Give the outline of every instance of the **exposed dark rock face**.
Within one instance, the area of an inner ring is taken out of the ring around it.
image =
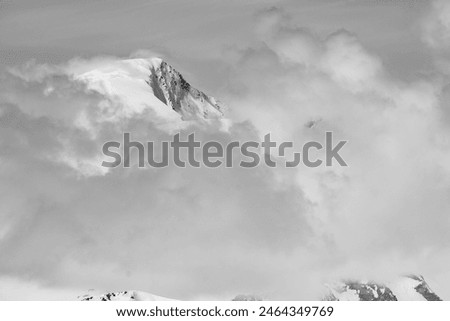
[[[324,300],[329,301],[337,301],[342,300],[341,294],[345,294],[350,293],[354,295],[356,300],[365,301],[398,301],[397,298],[390,289],[386,286],[381,284],[377,284],[373,282],[366,282],[346,281],[342,284],[332,289],[329,293],[325,295]],[[345,299],[350,299],[347,295]]]
[[[428,301],[442,301],[442,300],[439,296],[434,293],[428,285],[423,277],[424,276],[418,275],[420,276],[412,275],[407,276],[412,279],[417,280],[419,283],[414,289],[420,294]]]
[[[126,296],[128,295],[128,291],[121,291],[123,292],[119,292],[113,293],[114,292],[108,293],[106,293],[97,297],[91,296],[85,296],[81,298],[81,301],[91,301],[95,299],[101,301],[111,301],[115,298],[121,296]],[[132,294],[128,297],[132,300],[134,299],[133,295]]]
[[[392,292],[389,288],[384,285],[369,282],[365,284],[356,283],[356,282],[349,283],[349,288],[357,292],[361,301],[397,301],[397,298]]]
[[[399,279],[398,282],[394,282],[391,287],[384,284],[373,282],[363,282],[351,280],[342,282],[329,288],[328,292],[323,299],[327,301],[353,300],[366,301],[397,301],[401,299],[404,300],[418,300],[439,301],[442,299],[432,291],[422,276],[414,275],[409,275]]]
[[[195,88],[188,83],[180,73],[165,62],[161,60],[160,66],[151,66],[151,74],[147,83],[151,86],[154,94],[157,98],[177,112],[182,115],[183,119],[190,119],[201,118],[206,119],[215,118],[219,118],[223,116],[224,106],[217,101],[212,97]]]

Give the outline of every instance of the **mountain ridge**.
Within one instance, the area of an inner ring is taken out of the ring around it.
[[[423,276],[419,275],[406,275],[386,284],[372,281],[361,281],[349,280],[343,281],[330,285],[325,285],[329,291],[322,297],[321,301],[443,301],[428,285]],[[78,297],[83,301],[159,301],[176,300],[141,291],[132,291],[110,292],[95,295],[93,294],[88,294]],[[263,298],[257,295],[241,295],[234,296],[233,301],[263,301]],[[266,299],[265,301],[271,301]]]
[[[154,58],[150,67],[150,73],[149,78],[146,82],[152,89],[155,96],[162,102],[181,115],[183,120],[199,119],[214,119],[221,118],[224,114],[225,106],[214,98],[195,88],[188,82],[184,79],[183,75],[162,59]]]
[[[409,274],[401,277],[392,282],[386,284],[373,281],[366,281],[346,280],[330,285],[326,285],[328,292],[324,296],[323,300],[328,301],[443,301],[430,287],[423,276],[419,275]]]

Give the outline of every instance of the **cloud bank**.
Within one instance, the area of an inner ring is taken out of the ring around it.
[[[280,9],[274,8],[257,13],[255,25],[255,45],[227,50],[223,55],[229,69],[222,99],[231,107],[225,127],[223,122],[204,123],[182,122],[178,115],[153,98],[145,84],[145,61],[105,57],[74,59],[60,65],[29,63],[1,74],[0,105],[0,279],[0,299],[20,298],[22,289],[28,292],[26,298],[72,298],[90,288],[109,290],[138,289],[180,299],[229,299],[240,293],[256,293],[272,299],[317,299],[324,282],[341,277],[387,278],[402,273],[421,273],[436,282],[435,291],[445,298],[450,296],[449,253],[449,189],[450,151],[448,110],[449,82],[440,44],[449,35],[448,4],[438,1],[423,22],[424,45],[436,54],[436,70],[410,81],[396,79],[384,65],[382,59],[365,48],[354,33],[340,29],[324,37],[290,22],[289,16]],[[196,133],[203,140],[229,141],[259,138],[270,131],[277,140],[291,140],[299,144],[312,139],[323,140],[324,132],[332,130],[338,138],[348,140],[345,151],[349,168],[244,169],[170,168],[162,169],[116,169],[108,171],[101,167],[101,146],[106,140],[119,139],[123,132],[131,132],[135,140],[164,140],[177,131]],[[315,126],[304,126],[313,120]]]

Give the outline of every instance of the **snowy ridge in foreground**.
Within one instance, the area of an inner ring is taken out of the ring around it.
[[[331,285],[327,285],[328,291],[323,298],[324,301],[443,301],[429,286],[423,277],[419,275],[407,275],[387,284],[373,282],[359,281],[344,281]],[[87,294],[78,298],[83,301],[176,301],[173,299],[167,298],[141,291],[132,291],[112,292],[101,294]],[[261,301],[264,299],[256,295],[238,295],[231,301]]]
[[[409,275],[400,278],[393,282],[386,284],[372,282],[352,281],[345,281],[332,285],[327,285],[328,289],[328,293],[325,295],[324,300],[329,301],[443,301],[438,295],[433,292],[422,276],[416,275]]]
[[[149,293],[141,291],[137,291],[131,290],[133,291],[111,292],[98,295],[90,295],[88,294],[78,298],[82,301],[175,301],[172,299],[166,298]]]

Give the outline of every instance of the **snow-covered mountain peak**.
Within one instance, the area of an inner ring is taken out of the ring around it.
[[[132,291],[110,292],[99,294],[88,294],[78,297],[82,301],[174,301],[171,299],[155,295],[147,292],[131,290]]]
[[[359,281],[349,280],[336,283],[331,285],[327,285],[328,291],[323,300],[334,301],[441,301],[441,298],[435,293],[431,289],[423,277],[419,275],[406,275],[386,284],[369,281]]]
[[[439,301],[443,300],[430,288],[422,275],[406,275],[389,282],[384,283],[371,281],[362,281],[348,280],[326,285],[327,291],[322,299],[326,301]],[[174,300],[141,291],[128,291],[100,293],[93,293],[91,289],[91,292],[78,298],[83,301],[159,301]],[[232,301],[260,301],[264,299],[256,295],[237,295]]]
[[[175,111],[182,115],[182,118],[186,120],[193,119],[215,119],[223,117],[224,106],[213,97],[208,95],[190,85],[180,73],[164,61],[157,58],[151,60],[151,71],[148,83],[152,89],[155,96]]]
[[[71,63],[67,71],[76,80],[84,83],[89,90],[96,92],[106,98],[105,103],[99,107],[103,118],[99,121],[119,121],[123,119],[141,115],[151,109],[154,115],[160,119],[159,123],[176,122],[181,120],[197,120],[218,119],[223,117],[224,106],[214,98],[195,88],[176,70],[161,58],[112,59],[95,60]]]

